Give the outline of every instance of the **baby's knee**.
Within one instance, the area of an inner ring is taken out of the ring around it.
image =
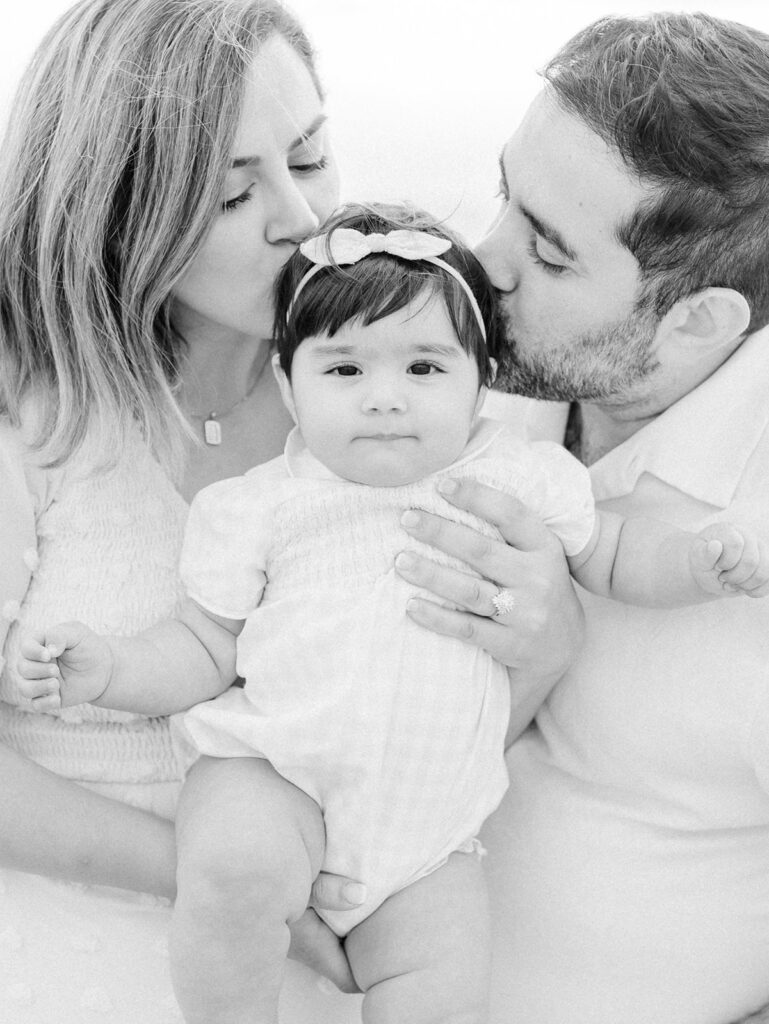
[[[309,897],[312,879],[306,851],[299,834],[291,841],[278,841],[268,835],[250,836],[246,834],[231,842],[221,843],[214,838],[180,850],[177,877],[178,898],[193,903],[198,913],[210,917],[221,917],[231,923],[235,920],[279,919],[284,921],[302,913],[306,907]]]

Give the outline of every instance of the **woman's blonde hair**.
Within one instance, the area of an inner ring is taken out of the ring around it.
[[[0,156],[0,412],[18,426],[27,402],[34,400],[36,430],[33,440],[50,466],[63,463],[94,429],[114,453],[127,431],[137,426],[155,453],[170,467],[180,457],[186,426],[173,395],[183,341],[172,329],[169,294],[194,257],[221,203],[224,179],[240,115],[244,75],[261,43],[278,33],[300,54],[317,85],[311,48],[298,23],[276,0],[82,0],[46,35],[20,85]]]

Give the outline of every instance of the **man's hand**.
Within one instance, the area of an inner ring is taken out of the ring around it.
[[[547,527],[516,499],[473,480],[442,481],[439,490],[448,501],[494,525],[505,540],[497,541],[467,527],[420,510],[408,510],[400,520],[409,535],[465,562],[482,575],[482,580],[407,551],[397,557],[396,568],[403,578],[466,610],[448,609],[434,602],[416,598],[409,603],[408,614],[426,628],[479,645],[510,669],[514,702],[513,733],[520,732],[551,688],[569,666],[582,644],[584,618],[571,581],[562,545]],[[499,615],[491,599],[502,589],[511,592],[513,610]]]

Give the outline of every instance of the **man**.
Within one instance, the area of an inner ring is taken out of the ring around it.
[[[573,401],[566,443],[590,468],[598,502],[625,515],[650,515],[694,529],[721,518],[761,525],[769,512],[769,329],[769,186],[769,36],[704,15],[658,15],[643,19],[605,18],[571,40],[545,70],[546,86],[501,154],[503,210],[478,252],[500,293],[510,348],[500,370],[503,387],[532,397]],[[588,628],[584,651],[510,752],[511,792],[486,833],[497,939],[492,1024],[728,1024],[769,1003],[769,602],[726,599],[685,609],[652,610],[630,607],[581,594]],[[431,522],[421,536],[458,553],[444,525]],[[463,485],[457,501],[478,511],[489,496]],[[525,608],[525,588],[488,573],[518,599],[511,616]],[[497,501],[496,522],[505,520],[505,507]]]

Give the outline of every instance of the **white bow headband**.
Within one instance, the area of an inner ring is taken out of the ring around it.
[[[298,297],[308,282],[325,266],[354,264],[371,254],[384,253],[415,261],[423,260],[441,268],[456,280],[464,290],[478,323],[484,342],[486,341],[486,333],[483,317],[474,294],[460,273],[438,257],[452,247],[450,241],[422,231],[406,229],[393,230],[385,234],[377,233],[365,234],[354,229],[338,228],[326,234],[313,237],[299,245],[301,253],[315,265],[308,270],[297,285],[286,315],[288,321]]]

